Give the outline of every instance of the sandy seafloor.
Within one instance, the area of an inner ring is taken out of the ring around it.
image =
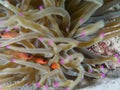
[[[102,82],[101,84],[95,86],[87,87],[83,89],[78,89],[81,90],[120,90],[120,78],[113,79],[105,78]]]

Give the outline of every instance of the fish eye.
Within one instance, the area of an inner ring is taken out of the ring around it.
[[[4,35],[4,32],[1,32],[1,35]]]
[[[45,58],[44,60],[43,58],[43,62],[46,62]]]
[[[28,54],[29,59],[32,55],[33,54]]]

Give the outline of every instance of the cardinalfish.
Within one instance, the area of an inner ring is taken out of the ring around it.
[[[37,63],[44,65],[48,63],[48,61],[40,57],[36,58],[33,60]]]
[[[50,67],[52,67],[50,68],[54,70],[55,69],[59,69],[60,67],[61,66],[57,63],[56,62],[52,63]]]
[[[28,53],[20,52],[15,52],[12,54],[16,56],[15,57],[26,60],[30,60],[34,58],[33,57],[32,54]]]
[[[11,31],[5,32],[6,31],[0,33],[0,38],[8,39],[13,38],[19,35],[19,33],[17,32],[13,32]]]

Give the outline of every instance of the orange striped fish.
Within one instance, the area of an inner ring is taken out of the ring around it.
[[[39,57],[40,58],[36,58],[33,60],[37,63],[44,65],[48,63],[48,61],[44,59]]]
[[[51,69],[59,69],[60,67],[61,66],[57,63],[52,63],[51,65]]]
[[[1,38],[8,39],[13,38],[19,35],[19,33],[10,31],[6,32],[1,32],[0,35]]]
[[[31,54],[22,52],[15,52],[12,54],[16,56],[14,57],[20,58],[26,60],[34,59],[33,58],[33,56]]]

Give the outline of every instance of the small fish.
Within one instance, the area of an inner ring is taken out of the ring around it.
[[[6,32],[1,32],[0,34],[0,38],[8,39],[13,38],[19,35],[19,33],[17,32],[13,32],[10,31]]]
[[[39,57],[40,58],[35,58],[34,61],[38,63],[43,65],[48,63],[48,61],[44,59]]]
[[[57,63],[52,63],[51,65],[51,69],[59,69],[60,67],[61,66]]]
[[[22,52],[15,52],[12,54],[16,56],[14,57],[20,58],[26,60],[34,59],[33,58],[33,56],[31,54]]]

